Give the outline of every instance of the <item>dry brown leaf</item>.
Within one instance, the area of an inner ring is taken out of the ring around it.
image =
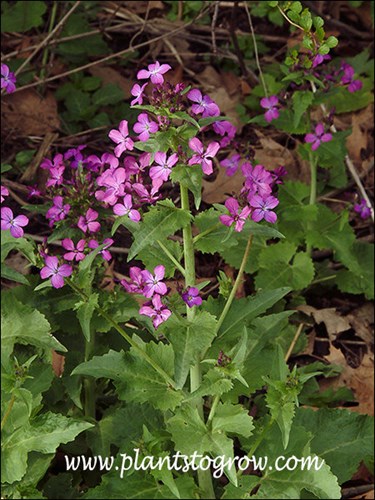
[[[374,304],[369,302],[352,311],[347,317],[357,336],[363,340],[369,345],[373,345],[374,341],[373,329],[374,319]]]
[[[373,127],[373,105],[371,104],[366,108],[351,115],[352,134],[346,139],[346,145],[348,149],[349,156],[360,164],[361,162],[361,148],[366,149],[367,147],[369,137],[368,130]]]
[[[338,364],[344,367],[340,376],[335,379],[325,379],[320,382],[320,386],[323,390],[329,387],[336,389],[340,387],[345,386],[353,390],[356,400],[360,405],[348,408],[352,411],[365,414],[374,415],[374,359],[372,355],[366,354],[363,359],[361,365],[357,368],[353,368],[348,365],[340,349],[331,346],[330,354],[325,357],[331,364]]]
[[[89,70],[92,75],[101,78],[104,84],[108,84],[110,83],[118,85],[123,91],[125,99],[129,99],[131,96],[130,92],[134,82],[128,79],[121,75],[118,71],[113,68],[109,66],[100,65],[96,65]]]
[[[164,10],[165,5],[161,1],[157,0],[153,0],[149,1],[138,0],[138,1],[129,2],[128,5],[129,9],[137,14],[144,14],[152,10]]]
[[[222,203],[226,198],[228,194],[235,193],[239,193],[242,187],[244,180],[244,178],[241,171],[237,171],[234,175],[230,177],[226,175],[226,172],[224,168],[220,168],[216,179],[212,182],[207,181],[203,180],[202,184],[203,188],[202,200],[205,202],[210,204],[215,203]]]
[[[342,316],[337,312],[335,308],[325,308],[319,310],[311,306],[307,305],[302,305],[297,307],[298,310],[303,312],[309,316],[312,316],[317,324],[324,323],[326,327],[327,332],[331,341],[335,340],[336,336],[340,333],[349,330],[351,327],[351,325],[348,318]]]
[[[52,368],[54,373],[57,377],[61,377],[63,375],[64,371],[65,360],[65,356],[58,354],[56,351],[52,350]]]
[[[57,108],[57,102],[52,92],[48,92],[44,98],[32,89],[27,89],[5,97],[2,108],[2,114],[7,125],[7,130],[10,130],[18,134],[27,136],[32,135],[38,135],[43,136],[49,132],[55,132],[60,126]]]
[[[16,271],[24,275],[30,274],[30,268],[28,265],[29,263],[27,259],[19,252],[16,253],[11,255],[7,258],[5,260],[5,264]]]
[[[285,167],[290,175],[296,168],[296,161],[291,151],[274,140],[270,137],[265,135],[259,130],[254,130],[258,137],[261,145],[261,149],[256,149],[255,156],[256,160],[266,168],[272,170],[276,168],[280,165],[285,166]]]

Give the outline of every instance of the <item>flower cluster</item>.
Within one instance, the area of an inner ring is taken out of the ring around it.
[[[5,64],[1,63],[1,89],[5,89],[6,93],[8,94],[13,93],[16,89],[16,78],[14,73],[10,71],[9,67]]]
[[[365,220],[366,219],[370,217],[371,217],[371,209],[367,204],[366,200],[365,199],[361,199],[360,203],[355,204],[354,207],[354,211],[359,214],[360,217]]]

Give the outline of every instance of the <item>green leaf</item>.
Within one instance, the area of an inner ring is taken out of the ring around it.
[[[296,425],[302,425],[306,430],[311,432],[312,437],[311,444],[311,450],[326,461],[331,468],[332,472],[337,476],[340,484],[350,480],[357,470],[362,460],[366,459],[367,456],[373,456],[374,450],[374,426],[373,417],[366,415],[362,415],[343,409],[322,409],[315,411],[308,408],[301,408],[297,411],[296,418]]]
[[[54,453],[59,445],[73,440],[81,432],[93,426],[91,423],[65,417],[63,415],[47,412],[32,419],[29,424],[18,429],[9,436],[5,436],[2,451],[3,455],[2,470],[2,480],[7,483],[21,480],[26,472],[27,464],[27,457],[29,452],[36,451],[45,454]]]
[[[88,301],[84,301],[80,302],[76,305],[77,315],[79,321],[82,329],[83,334],[87,342],[89,342],[91,338],[91,331],[90,326],[92,317],[95,310],[98,305],[98,301],[99,295],[93,292],[89,297]]]
[[[170,178],[175,183],[179,183],[190,190],[194,196],[195,204],[196,209],[198,210],[201,202],[202,184],[203,171],[200,165],[187,166],[179,164],[173,167]]]
[[[81,82],[81,87],[83,91],[89,92],[95,90],[99,88],[101,84],[101,79],[98,77],[92,76],[90,77],[84,77]],[[61,88],[60,86],[59,91]]]
[[[213,208],[199,213],[194,219],[194,223],[198,228],[200,234],[213,228],[215,229],[196,241],[194,244],[195,249],[204,253],[208,253],[213,254],[219,251],[223,251],[237,245],[237,241],[234,237],[228,238],[229,228],[220,223],[219,218],[220,212]]]
[[[217,322],[214,316],[204,311],[198,311],[192,321],[173,315],[166,324],[161,326],[160,330],[172,344],[175,354],[175,377],[177,388],[183,388],[188,375],[190,367],[199,362],[200,358],[206,351],[209,347],[215,335],[215,331]]]
[[[47,9],[46,3],[42,1],[24,1],[18,1],[14,4],[9,4],[5,2],[2,2],[1,32],[26,32],[32,28],[41,26],[44,22],[42,17]]]
[[[1,262],[4,262],[10,251],[15,250],[22,252],[25,256],[32,264],[36,265],[35,252],[35,245],[31,242],[24,238],[15,238],[11,235],[9,230],[3,230],[1,234]]]
[[[333,48],[337,46],[338,42],[338,39],[334,36],[329,36],[325,41],[325,42],[329,48]]]
[[[176,270],[175,265],[171,260],[164,252],[161,248],[157,241],[151,245],[139,252],[138,257],[144,264],[147,269],[154,269],[158,265],[162,264],[165,268],[165,276],[166,278],[174,276]],[[182,259],[183,251],[182,245],[178,241],[174,241],[167,239],[165,239],[161,242],[179,263]]]
[[[30,344],[45,349],[54,349],[59,351],[66,352],[66,348],[51,335],[51,329],[50,325],[43,314],[36,310],[19,302],[10,292],[2,293],[1,333],[2,343],[2,355],[6,358],[10,356],[15,343],[26,345]]]
[[[123,92],[118,85],[114,84],[107,84],[95,92],[92,96],[92,102],[98,107],[112,104],[116,104],[124,100],[124,96]]]
[[[178,230],[183,228],[191,221],[191,216],[189,212],[175,207],[172,201],[166,199],[163,205],[159,202],[156,207],[151,207],[148,213],[144,217],[142,227],[136,232],[133,243],[129,251],[128,261],[130,261],[141,251],[158,240],[162,240],[168,236],[173,234]]]
[[[220,403],[217,408],[215,415],[212,421],[212,432],[223,432],[247,437],[251,436],[254,428],[252,417],[248,415],[248,411],[244,409],[241,405],[235,405],[228,403]]]
[[[27,285],[31,285],[30,284],[28,280],[24,275],[3,263],[1,263],[1,277],[9,280]]]
[[[295,91],[293,94],[292,99],[294,115],[294,119],[293,123],[295,128],[297,128],[303,115],[309,108],[314,100],[314,96],[312,92],[308,91]]]
[[[85,375],[92,376],[96,378],[109,378],[116,381],[120,380],[121,375],[126,366],[124,352],[117,352],[110,349],[107,353],[101,356],[95,356],[90,360],[80,364],[72,371],[71,375]]]
[[[74,92],[69,93],[64,102],[67,108],[69,115],[70,119],[74,121],[84,120],[91,103],[89,94],[79,90],[75,90]]]
[[[350,258],[343,260],[345,265],[350,269],[346,270],[339,270],[337,273],[336,281],[339,288],[342,291],[355,294],[359,294],[364,293],[369,300],[374,299],[374,246],[371,244],[363,242],[355,241],[351,250],[352,259]]]

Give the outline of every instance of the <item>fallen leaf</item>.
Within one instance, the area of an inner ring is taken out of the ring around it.
[[[210,204],[215,203],[222,203],[228,197],[226,196],[235,193],[239,193],[243,185],[244,179],[241,171],[239,170],[231,177],[227,176],[224,168],[220,167],[216,179],[212,182],[206,181],[208,180],[203,180],[202,184],[203,188],[202,200],[205,202]]]
[[[102,80],[104,84],[115,84],[119,86],[123,91],[125,100],[131,98],[131,89],[133,86],[134,82],[126,78],[119,72],[110,66],[101,65],[97,65],[90,68],[91,75],[98,77]]]
[[[57,377],[61,377],[63,375],[64,371],[65,360],[65,356],[58,354],[56,351],[52,350],[52,368],[54,373]]]
[[[352,311],[347,317],[356,335],[366,342],[371,347],[374,343],[373,329],[374,321],[374,304],[369,302]]]
[[[335,308],[325,308],[319,310],[311,306],[307,305],[302,305],[295,308],[310,316],[312,316],[317,324],[324,323],[328,334],[331,341],[334,341],[337,335],[340,333],[351,329],[351,325],[348,318],[342,316],[337,312]]]

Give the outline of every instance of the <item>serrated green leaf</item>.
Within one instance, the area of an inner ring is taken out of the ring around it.
[[[80,120],[84,119],[89,108],[91,103],[89,94],[79,90],[75,90],[74,92],[69,93],[64,101],[68,111],[71,120]]]
[[[170,176],[171,180],[175,183],[179,183],[190,190],[194,196],[195,206],[198,210],[201,202],[202,184],[203,172],[200,165],[185,166],[180,164],[175,166],[172,171]]]
[[[163,265],[165,268],[165,278],[173,277],[176,271],[176,266],[168,256],[164,252],[157,241],[138,253],[138,257],[144,264],[147,269],[154,269],[158,265]],[[183,248],[179,241],[173,241],[165,238],[162,243],[177,261],[180,262],[183,255]]]
[[[80,364],[72,371],[71,375],[85,375],[92,376],[96,378],[109,378],[115,381],[120,380],[121,374],[125,368],[126,365],[123,351],[119,352],[110,349],[107,353],[101,356],[95,356],[90,360]]]
[[[297,128],[304,113],[308,110],[314,99],[313,93],[309,91],[295,91],[293,94],[292,99],[294,115],[294,119],[293,123],[295,128]]]
[[[1,32],[26,32],[32,28],[41,26],[43,23],[43,15],[47,9],[46,3],[42,1],[32,1],[34,2],[20,0],[11,5],[4,2],[2,6]]]
[[[251,436],[254,426],[252,417],[248,415],[248,412],[240,405],[235,405],[228,403],[220,403],[217,408],[212,423],[212,432],[224,432],[247,437]]]
[[[77,316],[81,326],[83,334],[87,342],[89,342],[91,338],[91,328],[90,330],[92,316],[95,310],[98,305],[98,301],[99,295],[92,292],[89,297],[88,301],[78,303],[76,307],[77,312]]]
[[[92,102],[98,107],[112,104],[116,104],[124,100],[124,96],[123,92],[118,85],[110,83],[104,86],[95,92],[92,96]]]

